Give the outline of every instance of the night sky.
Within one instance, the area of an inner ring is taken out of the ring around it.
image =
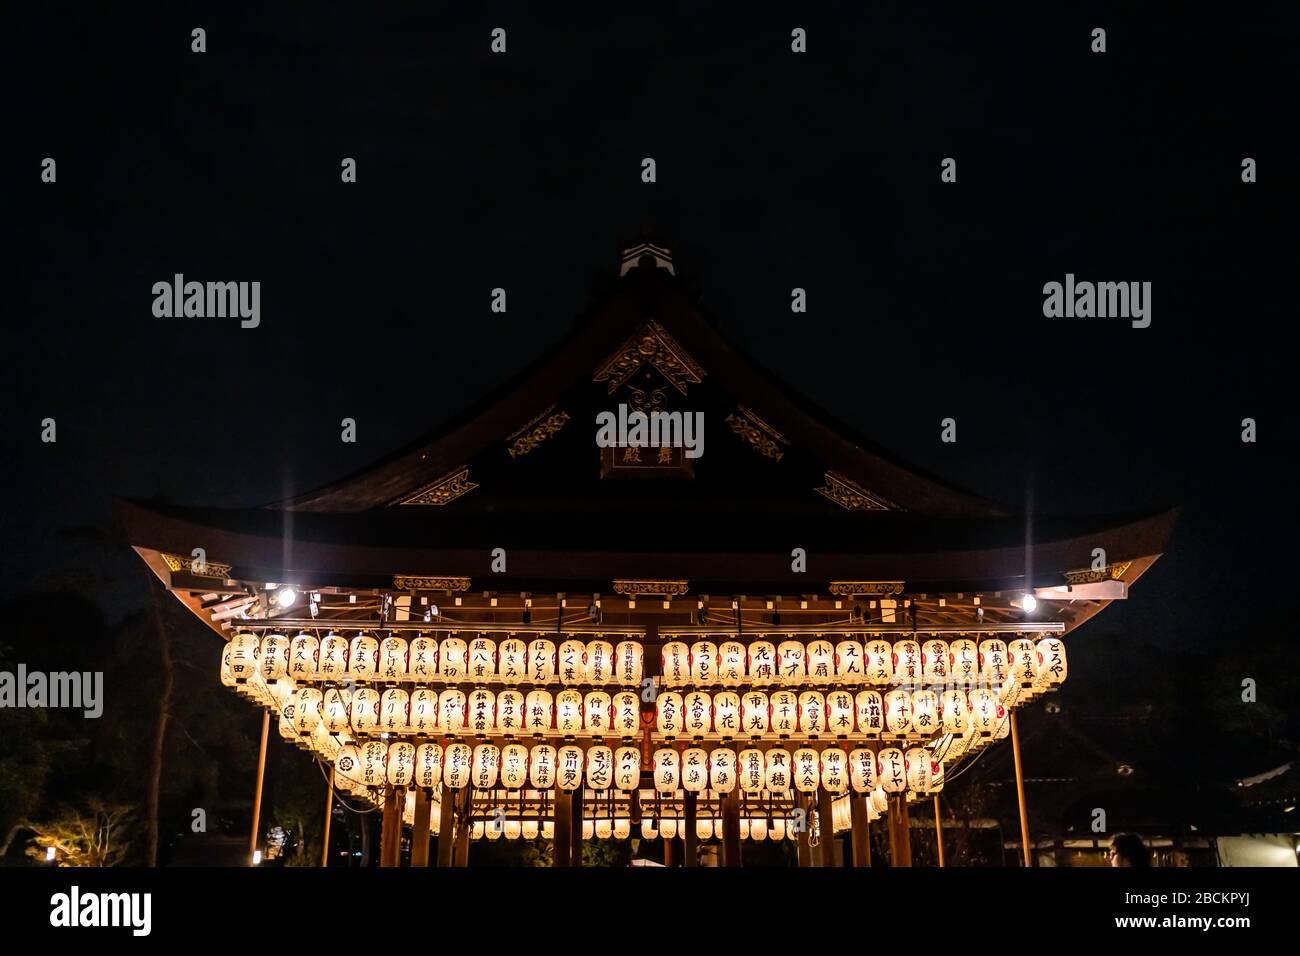
[[[232,507],[259,505],[340,477],[405,444],[472,402],[565,334],[589,300],[593,276],[616,269],[619,244],[649,226],[669,241],[729,339],[820,405],[907,460],[975,493],[1050,514],[1186,508],[1167,556],[1093,625],[1143,642],[1196,647],[1256,637],[1279,620],[1272,604],[1290,590],[1295,506],[1291,278],[1294,274],[1294,13],[1125,12],[1125,6],[995,16],[878,3],[817,5],[823,13],[701,15],[684,2],[587,13],[523,13],[501,5],[433,4],[404,13],[285,4],[239,16],[209,8],[147,17],[116,6],[31,6],[11,12],[4,30],[17,77],[7,85],[6,218],[15,229],[4,354],[5,592],[40,584],[86,558],[60,530],[108,521],[113,495]],[[242,330],[237,319],[155,319],[151,286],[179,272],[193,279],[262,282],[262,325]],[[1152,282],[1152,326],[1136,330],[1124,319],[1045,319],[1042,286],[1069,273],[1086,280]],[[809,313],[790,313],[792,287],[807,289]],[[358,420],[358,443],[339,442],[341,418]],[[341,158],[357,159],[358,183],[340,183]],[[957,418],[958,443],[940,443],[942,418]],[[940,183],[942,158],[958,160],[958,183]],[[43,157],[57,159],[57,184],[39,182]],[[808,53],[789,51],[794,26],[808,30]],[[1258,420],[1259,443],[1240,441],[1242,418]],[[508,53],[492,55],[489,32],[505,27]],[[507,314],[488,310],[495,286],[508,290]],[[1258,183],[1241,182],[1242,157],[1258,160]],[[1107,53],[1090,53],[1092,28],[1107,29]],[[207,29],[207,53],[189,51],[194,26]],[[57,444],[40,442],[42,418],[57,420]],[[658,183],[640,182],[645,156],[656,158]]]

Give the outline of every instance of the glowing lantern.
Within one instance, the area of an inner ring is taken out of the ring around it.
[[[594,832],[597,839],[609,839],[613,834],[613,821],[607,817],[602,817],[595,820]]]
[[[775,793],[781,793],[791,788],[791,753],[782,747],[773,747],[765,753],[765,788]]]
[[[538,744],[531,747],[529,765],[529,781],[532,787],[540,790],[549,789],[555,785],[556,752],[555,748],[547,744]]]
[[[456,734],[464,730],[466,717],[466,698],[464,693],[454,688],[449,688],[442,691],[439,696],[439,727],[446,734]]]
[[[686,695],[683,702],[683,710],[685,731],[698,740],[712,731],[712,701],[709,694],[697,690]]]
[[[522,823],[522,836],[524,839],[531,840],[537,839],[540,831],[540,823],[536,820],[524,820]]]
[[[867,682],[877,686],[893,683],[893,650],[888,641],[876,639],[866,643],[864,651],[865,655],[865,669]]]
[[[766,778],[763,752],[756,749],[745,749],[738,756],[739,770],[739,779],[741,790],[746,793],[756,794],[761,792],[764,787]]]
[[[640,704],[639,697],[635,692],[625,691],[614,695],[611,705],[612,709],[611,728],[612,732],[626,738],[636,736],[640,726]]]
[[[230,673],[236,685],[241,685],[251,678],[259,669],[260,643],[256,635],[250,632],[239,632],[232,637],[228,644],[230,655]]]
[[[558,656],[559,679],[562,684],[568,686],[573,686],[585,683],[587,674],[585,657],[586,653],[586,645],[581,641],[573,639],[562,641],[559,647]]]
[[[669,748],[660,748],[655,751],[653,759],[654,775],[654,782],[656,790],[662,793],[674,792],[678,787],[680,776],[680,757],[676,750]]]
[[[710,686],[717,680],[719,664],[719,658],[717,645],[708,641],[701,641],[692,644],[690,654],[690,670],[692,683],[697,686]]]
[[[824,685],[832,682],[835,676],[835,648],[828,640],[818,639],[809,643],[807,650],[807,672],[808,676],[814,684]]]
[[[493,812],[491,819],[484,822],[484,834],[488,840],[496,840],[501,838],[504,834],[506,821],[504,815],[504,811],[500,808],[496,808]]]
[[[940,704],[938,692],[929,689],[913,691],[911,702],[913,731],[927,737],[940,728],[939,709]]]
[[[698,818],[696,822],[696,835],[698,840],[705,841],[712,839],[714,830],[713,822],[712,818]]]
[[[742,643],[733,640],[724,642],[719,647],[719,672],[718,676],[721,684],[728,687],[738,687],[744,682],[745,672],[746,649]]]
[[[740,732],[741,723],[740,714],[741,700],[737,693],[730,691],[723,691],[713,697],[713,728],[721,735],[723,740],[729,740]]]
[[[509,790],[519,790],[527,783],[528,751],[526,747],[517,743],[506,744],[501,750],[500,761],[500,785]]]
[[[963,685],[969,685],[977,681],[979,677],[979,669],[978,650],[974,641],[963,637],[951,642],[949,646],[949,679],[955,683]]]
[[[511,637],[500,642],[498,649],[498,669],[500,681],[508,685],[513,685],[523,681],[526,667],[526,644],[518,638]]]
[[[409,693],[403,689],[397,688],[391,688],[383,692],[381,704],[380,729],[385,732],[394,733],[401,733],[407,729],[409,718]]]
[[[748,648],[748,672],[751,685],[758,687],[769,685],[775,682],[777,678],[776,665],[776,649],[772,643],[767,641],[757,641],[750,644]]]
[[[595,825],[593,820],[587,819],[582,820],[582,838],[585,840],[591,840],[595,835]]]
[[[1006,644],[999,639],[991,638],[982,642],[979,646],[979,656],[981,671],[981,677],[987,682],[1000,685],[1006,678],[1008,674],[1008,656]]]
[[[379,675],[382,680],[395,682],[406,678],[409,647],[406,640],[396,636],[390,636],[382,641],[379,650]]]
[[[720,794],[726,794],[735,789],[737,780],[737,756],[735,751],[728,748],[716,748],[709,755],[709,787]]]
[[[277,724],[277,729],[281,737],[286,740],[298,743],[298,734],[294,722],[294,718],[296,711],[296,696],[291,695],[280,709]]]
[[[798,700],[794,691],[780,690],[770,696],[770,711],[771,729],[781,737],[786,738],[797,730],[798,714]]]
[[[862,644],[853,640],[843,640],[836,645],[835,652],[835,671],[836,677],[840,682],[852,686],[860,683],[865,679],[864,662],[864,650]]]
[[[470,679],[480,683],[494,680],[496,667],[496,642],[480,635],[471,640],[468,645],[467,674]]]
[[[853,790],[859,793],[865,793],[874,790],[877,784],[876,754],[868,748],[856,748],[849,755],[850,782]]]
[[[820,784],[820,775],[817,752],[811,748],[804,747],[797,750],[792,754],[793,780],[795,789],[804,793],[811,793],[816,791]]]
[[[340,679],[346,674],[348,665],[348,653],[349,643],[346,638],[331,631],[320,643],[319,652],[319,673],[322,677]]]
[[[641,752],[637,747],[629,746],[621,746],[614,753],[614,773],[613,784],[620,791],[629,792],[636,789],[640,781]]]
[[[379,664],[379,641],[373,637],[363,633],[359,633],[351,641],[349,652],[349,674],[358,679],[367,680],[377,677]]]
[[[1009,718],[1009,712],[1000,704],[997,709],[997,725],[993,735],[993,740],[1001,740],[1006,738],[1009,734],[1010,721]]]
[[[601,737],[610,731],[610,726],[612,705],[610,695],[602,691],[594,691],[585,695],[583,709],[585,730],[597,737]]]
[[[873,690],[862,690],[855,695],[855,703],[856,725],[858,733],[871,739],[878,738],[884,730],[884,703],[880,694]]]
[[[325,728],[329,734],[336,736],[349,729],[349,716],[351,693],[348,689],[330,688],[324,692],[322,707],[322,720]]]
[[[482,735],[489,733],[495,728],[495,695],[489,690],[480,688],[473,691],[469,696],[467,722],[469,728],[477,734]]]
[[[658,838],[658,828],[654,820],[648,817],[642,817],[641,827],[642,838],[646,840],[652,840]]]
[[[786,838],[786,822],[784,818],[780,817],[775,817],[769,822],[768,829],[768,839],[774,841],[779,841]]]
[[[519,839],[522,832],[522,824],[520,820],[512,818],[506,820],[504,827],[504,835],[507,840],[514,840]]]
[[[892,659],[895,681],[901,684],[916,684],[921,681],[923,671],[920,646],[916,641],[908,639],[896,642],[893,647],[893,655]]]
[[[361,775],[363,785],[369,788],[375,788],[382,787],[386,780],[386,765],[388,754],[388,747],[385,743],[378,741],[369,741],[361,747]]]
[[[474,821],[471,826],[471,840],[477,841],[484,839],[485,829],[485,821]]]
[[[821,692],[813,691],[805,691],[798,696],[798,719],[800,732],[805,734],[814,739],[826,731],[825,721],[827,708],[825,696]]]
[[[335,759],[336,783],[341,787],[347,784],[355,788],[365,786],[362,782],[362,764],[360,747],[353,743],[348,743],[341,746]]]
[[[524,695],[516,690],[503,690],[496,698],[496,718],[497,728],[509,737],[524,730],[524,710],[525,702]]]
[[[700,748],[689,748],[684,751],[681,760],[681,781],[683,789],[689,792],[701,793],[708,788],[709,778],[709,761],[707,752]]]
[[[828,747],[821,752],[820,760],[821,784],[824,789],[833,794],[843,793],[848,787],[848,755],[843,749],[836,747]]]
[[[379,723],[381,698],[380,692],[372,688],[362,687],[353,691],[350,703],[350,721],[353,731],[359,734],[369,734],[377,731]]]
[[[619,643],[615,648],[616,670],[616,682],[623,686],[639,686],[642,680],[644,655],[642,646],[639,642],[627,640]]]
[[[929,750],[921,747],[914,747],[907,750],[904,758],[907,783],[909,789],[919,794],[929,793],[931,766],[931,759]]]
[[[581,730],[582,724],[582,704],[583,698],[580,691],[570,688],[560,692],[556,698],[556,729],[566,734],[574,734]]]
[[[933,794],[941,792],[943,788],[945,772],[943,761],[936,761],[932,759],[928,792]]]
[[[613,682],[615,666],[614,648],[609,642],[602,640],[596,640],[587,644],[586,651],[587,681],[595,685],[605,685]]]
[[[527,654],[527,680],[535,684],[548,684],[555,681],[557,672],[556,661],[556,646],[551,640],[539,638],[529,642]]]
[[[664,692],[657,695],[656,700],[656,726],[659,734],[670,740],[681,734],[684,728],[684,702],[680,693],[673,692]]]
[[[586,754],[586,774],[587,786],[594,790],[602,791],[610,789],[614,773],[614,756],[610,747],[602,745],[597,745],[589,748]]]
[[[770,716],[770,702],[767,694],[760,691],[752,691],[744,694],[741,700],[742,733],[749,735],[751,739],[758,739],[768,732]]]
[[[390,745],[388,749],[386,773],[388,784],[395,787],[409,787],[414,779],[416,750],[413,744],[406,742],[398,742]]]
[[[445,748],[443,759],[443,777],[444,785],[452,789],[460,789],[468,785],[471,779],[472,765],[472,750],[468,744],[457,742],[449,745]]]
[[[777,647],[778,671],[780,681],[787,685],[798,685],[804,683],[807,677],[806,658],[805,648],[801,641],[794,640],[785,640]]]
[[[878,772],[880,783],[886,793],[903,793],[906,788],[906,767],[904,754],[901,749],[894,747],[880,749],[878,756]]]
[[[498,778],[500,758],[499,748],[489,742],[475,746],[472,756],[471,781],[473,786],[478,789],[490,789],[496,787]]]
[[[539,738],[553,727],[554,705],[552,696],[548,691],[536,689],[529,692],[525,699],[524,722],[525,731],[531,733]]]
[[[442,780],[443,752],[442,745],[435,743],[424,743],[416,748],[415,759],[414,784],[419,788],[430,791],[438,787]]]
[[[309,736],[322,722],[321,707],[323,700],[322,692],[318,689],[313,687],[298,688],[295,694],[295,710],[293,718],[294,729],[302,736]]]
[[[556,760],[556,781],[561,790],[571,791],[580,788],[583,782],[583,750],[572,744],[559,747]]]
[[[887,730],[894,735],[904,735],[912,731],[912,706],[910,692],[901,688],[897,688],[885,695],[886,721]]]
[[[965,692],[958,689],[943,691],[941,698],[942,727],[945,733],[959,735],[964,733],[969,725],[968,716],[968,704]]]
[[[981,736],[988,736],[993,734],[996,730],[1001,707],[994,692],[985,687],[977,687],[970,692],[969,697],[970,724],[973,732]]]
[[[264,636],[260,643],[260,654],[262,675],[267,682],[278,681],[288,676],[289,650],[290,641],[283,635],[271,633]]]
[[[950,649],[945,641],[937,639],[932,639],[922,644],[923,679],[926,683],[942,684],[948,681]]]
[[[664,644],[661,651],[662,663],[662,674],[665,685],[671,687],[678,687],[686,685],[690,678],[689,649],[683,641],[671,641]]]
[[[870,805],[878,817],[882,814],[886,813],[888,809],[888,796],[882,787],[878,787],[870,793]]]
[[[468,665],[468,649],[465,641],[456,637],[449,637],[442,640],[439,650],[440,675],[445,682],[456,682],[465,678]]]
[[[631,831],[631,823],[629,818],[617,818],[614,823],[614,836],[618,839],[626,839],[630,837]]]
[[[408,652],[408,674],[418,684],[429,682],[437,678],[438,642],[434,639],[419,635],[411,641]]]
[[[1041,687],[1056,687],[1063,683],[1067,675],[1067,663],[1064,642],[1058,638],[1050,637],[1039,641],[1035,648],[1038,658],[1038,682]]]
[[[1012,679],[1020,683],[1023,688],[1028,688],[1032,687],[1038,675],[1038,662],[1036,645],[1033,640],[1027,638],[1019,637],[1008,643],[1008,651],[1010,663],[1010,675]]]
[[[740,836],[741,840],[748,840],[750,837],[750,822],[749,818],[741,818],[739,822]]]
[[[750,820],[749,835],[748,839],[757,840],[763,840],[767,838],[768,829],[766,817],[757,817]]]
[[[835,734],[839,739],[843,739],[853,732],[855,712],[853,695],[849,691],[837,690],[828,694],[826,700],[827,732]]]

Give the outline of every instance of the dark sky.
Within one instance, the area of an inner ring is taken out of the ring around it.
[[[807,395],[902,457],[980,494],[1045,512],[1108,512],[1185,505],[1172,549],[1103,624],[1149,642],[1203,646],[1275,623],[1269,603],[1290,590],[1294,520],[1293,279],[1295,272],[1295,14],[1131,11],[1127,5],[1016,15],[922,9],[911,3],[827,4],[817,15],[701,14],[686,3],[545,15],[471,3],[401,14],[290,3],[242,15],[202,8],[147,17],[118,6],[30,6],[8,15],[6,191],[17,234],[4,348],[5,590],[13,591],[79,560],[58,529],[107,520],[112,496],[166,495],[177,503],[251,507],[361,468],[459,410],[564,334],[587,303],[593,273],[615,268],[618,242],[648,224],[670,239],[730,338]],[[1041,286],[1070,272],[1082,279],[1153,282],[1152,324],[1043,318]],[[262,282],[262,326],[245,331],[236,320],[154,318],[151,285],[178,272],[195,279]],[[809,313],[790,314],[791,287],[808,289]],[[58,184],[38,182],[42,157],[58,160]],[[342,157],[357,158],[358,184],[339,183]],[[507,288],[509,312],[489,312],[489,291]],[[58,444],[40,443],[40,419],[57,419]],[[809,53],[790,53],[792,27],[807,29]],[[489,31],[507,29],[508,53],[490,54]],[[342,417],[358,420],[359,442],[339,442]],[[1242,444],[1240,421],[1257,418],[1260,442]],[[940,421],[957,418],[959,442],[940,443]],[[940,161],[958,159],[958,183],[940,183]],[[206,27],[208,52],[190,53],[192,27]],[[1258,160],[1259,183],[1241,183],[1244,156]],[[639,181],[644,156],[658,161],[658,183]],[[1107,29],[1107,53],[1088,50],[1096,26]]]

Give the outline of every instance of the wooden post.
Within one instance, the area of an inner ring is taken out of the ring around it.
[[[819,825],[821,840],[819,847],[819,866],[833,868],[840,865],[839,854],[839,846],[834,834],[832,803],[832,795],[824,788],[818,788],[818,805]]]
[[[722,811],[723,833],[722,837],[723,863],[725,867],[741,867],[741,851],[739,805],[739,792],[734,789],[724,796],[722,803]]]
[[[457,833],[453,865],[462,868],[468,867],[468,860],[472,829],[473,787],[467,786],[457,791],[461,805],[461,825]]]
[[[1033,867],[1032,856],[1029,840],[1029,831],[1025,798],[1022,764],[1016,717],[1014,710],[1010,716],[1010,732],[1013,748],[1014,768],[1015,772],[1024,863],[1026,867]]]
[[[854,867],[870,867],[870,843],[868,798],[863,796],[850,796],[852,863]]]
[[[384,797],[380,847],[380,867],[394,867],[400,864],[401,807],[398,802],[405,796],[402,788],[393,787],[388,790]]]
[[[572,837],[571,833],[572,825],[572,792],[556,788],[553,792],[553,867],[567,867],[571,866]]]
[[[889,798],[890,804],[889,813],[891,867],[912,867],[910,838],[910,822],[905,797],[901,795],[893,795]]]
[[[453,852],[455,837],[455,810],[456,792],[448,787],[441,787],[438,847],[436,865],[440,867],[451,867],[453,862]]]
[[[671,867],[674,865],[673,858],[674,838],[663,837],[663,863],[665,867]]]
[[[428,867],[429,863],[430,824],[432,808],[430,797],[430,791],[424,788],[417,788],[415,792],[415,804],[414,808],[410,862],[410,867]]]
[[[264,710],[263,715],[256,781],[251,834],[250,833],[249,863],[251,864],[258,847],[261,809],[269,728],[269,722],[270,710]]]
[[[803,813],[803,828],[797,834],[796,846],[797,850],[797,866],[802,867],[811,867],[815,865],[813,851],[810,841],[811,817],[807,803],[800,793],[795,800],[795,808]]]
[[[584,840],[583,827],[583,787],[579,786],[573,793],[571,804],[572,820],[571,828],[572,846],[570,853],[570,867],[583,867],[583,844]]]
[[[335,767],[331,766],[328,781],[328,788],[324,830],[321,867],[328,867],[334,788]]]
[[[942,836],[939,794],[935,794],[933,798],[937,855],[938,853],[938,866],[942,869],[945,865],[945,860]]]
[[[684,821],[685,831],[683,835],[684,859],[682,864],[687,867],[698,867],[697,807],[697,795],[693,790],[685,793],[684,804]]]

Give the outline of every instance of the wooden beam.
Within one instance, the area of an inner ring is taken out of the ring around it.
[[[255,794],[249,852],[249,863],[251,864],[258,847],[261,809],[269,728],[270,710],[264,710],[263,715],[255,789]]]
[[[429,867],[430,826],[432,807],[429,789],[417,788],[415,792],[415,799],[410,860],[410,867]]]
[[[852,866],[857,867],[867,867],[871,866],[868,797],[855,795],[850,797]]]
[[[321,867],[328,867],[329,861],[329,852],[332,816],[332,808],[334,796],[335,767],[331,766],[328,781],[328,788],[324,828]]]
[[[945,861],[942,834],[940,804],[939,795],[936,793],[933,798],[935,823],[936,845],[938,857],[938,866],[941,868],[945,867]]]
[[[1029,840],[1029,831],[1025,798],[1021,753],[1015,712],[1010,713],[1010,735],[1012,740],[1015,776],[1017,793],[1024,864],[1027,868],[1033,866],[1032,853]]]

